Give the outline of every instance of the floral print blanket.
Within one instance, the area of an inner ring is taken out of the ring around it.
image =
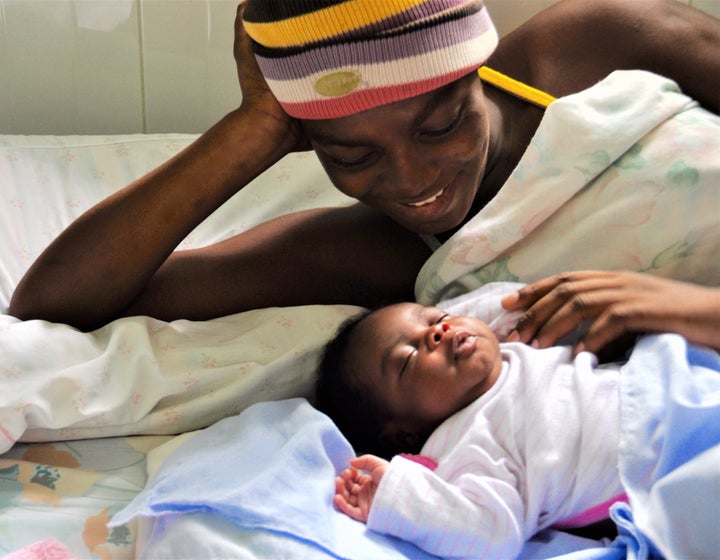
[[[577,94],[558,99],[550,105],[527,151],[497,196],[468,223],[436,251],[424,266],[415,284],[418,301],[432,304],[494,281],[531,282],[558,272],[587,269],[626,269],[715,285],[720,282],[720,163],[720,117],[705,110],[679,91],[674,81],[643,71],[617,71],[595,86]]]

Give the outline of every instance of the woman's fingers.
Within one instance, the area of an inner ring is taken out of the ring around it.
[[[502,302],[506,309],[526,309],[516,326],[515,331],[508,337],[508,341],[519,341],[544,347],[553,344],[588,318],[595,316],[605,303],[597,298],[597,292],[613,288],[614,284],[611,279],[603,275],[582,272],[554,276],[529,285],[518,292],[516,301]]]
[[[286,144],[290,141],[292,151],[305,151],[310,149],[310,144],[299,121],[289,116],[281,106],[269,88],[265,79],[258,65],[252,46],[252,40],[246,31],[243,22],[245,3],[241,2],[237,8],[234,26],[234,39],[233,52],[236,63],[236,68],[242,96],[241,106],[255,113],[258,119],[257,130],[263,130],[266,125],[267,141]]]
[[[645,327],[641,327],[643,321],[637,317],[634,319],[622,311],[622,306],[616,306],[612,308],[609,308],[590,324],[586,332],[575,348],[575,354],[585,350],[596,354],[611,344],[611,343],[632,332],[637,332],[641,330],[649,330],[645,321]]]
[[[502,301],[502,306],[509,311],[521,309],[529,307],[561,285],[569,283],[575,283],[583,280],[606,277],[608,275],[603,271],[574,271],[554,275],[526,285],[515,293],[505,297]]]
[[[590,324],[595,326],[599,317],[610,316],[604,321],[612,321],[615,328],[613,332],[607,332],[605,337],[608,341],[622,333],[623,322],[617,322],[623,317],[616,312],[624,308],[618,306],[631,295],[615,288],[598,288],[596,289],[583,289],[566,297],[565,301],[553,302],[553,308],[551,313],[540,312],[543,317],[539,324],[533,326],[535,331],[531,342],[537,347],[545,348],[553,345],[567,335]],[[576,334],[585,338],[585,334],[578,332]]]
[[[612,343],[620,342],[628,335],[646,332],[675,332],[681,334],[691,342],[716,348],[720,347],[720,290],[715,287],[708,287],[671,280],[643,273],[602,271],[580,271],[560,274],[532,283],[502,300],[502,306],[508,310],[526,309],[513,332],[507,337],[507,341],[520,341],[539,347],[551,346],[575,329],[587,327],[576,349],[597,352]]]

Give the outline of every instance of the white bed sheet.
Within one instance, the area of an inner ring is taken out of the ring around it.
[[[181,321],[165,322],[143,317],[123,318],[88,334],[65,325],[38,321],[22,322],[6,314],[12,292],[31,263],[57,234],[86,209],[174,155],[197,137],[190,134],[97,136],[0,136],[0,400],[0,555],[21,550],[35,540],[55,538],[79,558],[129,558],[135,556],[135,525],[110,531],[104,522],[142,489],[146,474],[146,451],[159,440],[146,440],[146,436],[114,437],[129,434],[177,434],[200,428],[238,412],[253,402],[309,395],[320,347],[344,318],[358,309],[346,305],[264,309],[204,322]],[[277,215],[312,207],[345,205],[352,202],[332,187],[313,152],[288,156],[249,185],[188,236],[180,248],[191,248],[219,241]],[[55,443],[14,443],[18,440]]]
[[[145,433],[178,433],[196,429],[238,412],[252,402],[308,395],[319,349],[340,322],[358,308],[340,305],[263,309],[205,322],[177,321],[169,323],[142,317],[123,318],[89,334],[67,326],[39,321],[22,322],[7,315],[0,316],[0,379],[5,389],[0,396],[0,452],[9,448],[15,440],[57,440]],[[54,237],[84,210],[163,162],[194,140],[195,135],[142,135],[55,137],[0,136],[0,309],[5,312],[12,292],[27,268]],[[317,206],[343,205],[352,202],[332,187],[314,153],[291,154],[253,182],[196,229],[180,244],[183,249],[217,242],[276,215]]]

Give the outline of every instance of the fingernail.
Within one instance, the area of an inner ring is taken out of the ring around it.
[[[515,342],[519,341],[520,337],[518,332],[514,330],[506,337],[506,342]]]
[[[530,342],[530,346],[537,349],[540,348],[540,345],[537,339],[533,339],[531,343]]]

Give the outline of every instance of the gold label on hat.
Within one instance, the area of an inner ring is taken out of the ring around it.
[[[356,90],[362,81],[360,75],[356,72],[348,70],[339,70],[323,75],[315,82],[314,87],[315,91],[322,96],[331,97],[338,97],[346,95]]]

